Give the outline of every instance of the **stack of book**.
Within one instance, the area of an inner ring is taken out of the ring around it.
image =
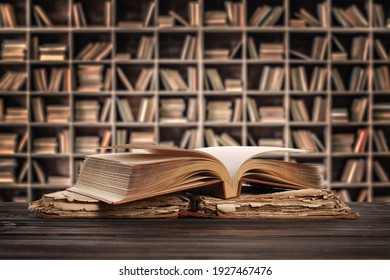
[[[183,46],[181,51],[180,58],[182,60],[192,60],[197,58],[197,38],[194,36],[190,35],[186,35]]]
[[[332,11],[335,18],[338,23],[343,27],[367,27],[368,25],[368,20],[360,10],[355,4],[354,4],[344,9],[343,8],[333,7]]]
[[[266,5],[260,7],[259,8],[258,6],[248,21],[248,25],[253,26],[258,26],[267,27],[274,26],[278,21],[282,15],[284,10],[285,9],[281,6],[273,6],[273,7]]]
[[[103,87],[103,70],[104,66],[102,65],[80,65],[79,64],[77,73],[78,73],[79,84],[78,91],[83,92],[96,92],[100,91]]]
[[[143,60],[149,60],[153,58],[155,43],[155,38],[152,36],[142,36],[139,43],[137,52],[136,57],[136,59]]]
[[[17,18],[16,17],[14,8],[11,4],[7,4],[3,3],[5,4],[0,4],[0,27],[7,28],[14,28],[18,26]]]
[[[180,98],[175,98],[171,99],[164,99],[160,100],[159,119],[161,123],[184,123],[188,121],[184,114],[186,108],[186,104],[184,99]]]
[[[242,90],[242,83],[240,79],[225,79],[225,87],[226,91],[233,92],[241,92]]]
[[[374,68],[374,73],[373,77],[374,83],[374,87],[376,91],[390,91],[390,81],[389,76],[390,78],[390,72],[388,66],[380,66],[382,67],[378,67]]]
[[[168,91],[187,91],[188,87],[186,83],[180,74],[178,70],[168,69],[161,69],[160,72],[160,76],[163,88]]]
[[[4,40],[2,44],[2,51],[1,53],[3,62],[4,61],[23,61],[26,59],[27,45],[26,41],[16,40]]]
[[[0,154],[14,154],[16,150],[17,142],[18,135],[13,133],[1,133],[0,136]]]
[[[27,72],[25,71],[6,71],[3,75],[0,80],[0,91],[16,91],[21,90],[21,89],[24,85],[27,78]]]
[[[375,129],[373,132],[373,138],[377,152],[388,152],[389,150],[388,144],[383,130],[379,129]]]
[[[7,107],[6,110],[5,118],[5,122],[10,123],[24,123],[28,122],[28,110],[27,108],[13,107]]]
[[[328,4],[325,0],[325,2],[319,3],[317,5],[317,14],[318,18],[317,18],[310,13],[310,12],[303,8],[300,8],[299,11],[293,14],[298,18],[298,20],[294,19],[290,21],[290,25],[293,27],[302,27],[306,26],[313,27],[322,27],[326,28],[330,26],[330,22],[328,14],[329,12]]]
[[[363,181],[366,164],[365,160],[363,159],[350,159],[348,160],[347,160],[344,166],[340,180],[341,182],[346,183],[358,183]]]
[[[297,131],[292,131],[292,137],[294,141],[296,148],[307,150],[315,152],[323,152],[325,151],[325,147],[315,133],[312,132],[307,130],[295,130]]]
[[[284,147],[284,140],[279,138],[260,138],[258,141],[258,145],[261,146],[278,147]]]
[[[284,45],[281,43],[262,43],[260,44],[259,53],[259,58],[263,60],[271,60],[269,61],[278,60],[283,60],[284,52]]]
[[[166,27],[173,27],[175,25],[175,21],[174,17],[170,16],[162,15],[158,17],[158,26],[163,28]]]
[[[283,82],[284,84],[285,69],[282,67],[275,67],[265,66],[262,71],[260,78],[259,85],[259,90],[263,92],[266,91],[273,92],[277,92],[282,90]]]
[[[223,122],[227,123],[231,121],[232,117],[232,105],[231,101],[209,101],[207,104],[207,121],[214,122]]]
[[[373,119],[376,121],[390,121],[390,103],[383,103],[381,104],[374,104],[373,107]]]
[[[47,181],[49,185],[62,186],[69,186],[71,183],[71,178],[68,176],[51,175],[49,175]]]
[[[332,108],[331,113],[331,119],[332,123],[348,123],[349,121],[349,113],[347,108]]]
[[[212,130],[214,129],[205,129],[204,133],[207,146],[209,147],[220,146],[240,146],[240,143],[237,141],[226,132],[223,133],[219,135],[215,134],[216,133]]]
[[[142,132],[132,131],[130,137],[130,143],[139,143],[150,144],[154,144],[156,143],[155,134],[154,132]]]
[[[15,177],[14,173],[17,166],[17,162],[15,158],[2,158],[0,161],[0,185],[3,183],[15,183]]]
[[[75,148],[74,146],[75,153],[88,154],[93,154],[97,152],[96,148],[100,146],[100,140],[99,136],[77,136],[75,139]]]
[[[49,105],[46,107],[47,115],[47,123],[68,123],[70,120],[70,107],[67,105]]]
[[[353,149],[352,148],[355,141],[355,135],[352,133],[337,133],[332,135],[332,152],[352,153]]]
[[[36,154],[56,154],[58,146],[57,139],[56,137],[44,137],[42,138],[35,138],[33,141],[33,153]]]
[[[71,87],[71,81],[70,68],[58,68],[56,67],[51,70],[50,80],[47,79],[46,68],[38,68],[34,70],[34,81],[36,90],[44,92],[44,91],[57,92],[61,90],[64,91],[70,91]]]
[[[61,44],[57,43],[59,44],[46,44],[39,46],[39,60],[44,61],[64,61],[66,58],[66,54],[67,48],[66,44]]]
[[[89,122],[93,123],[98,121],[100,106],[99,102],[96,100],[81,100],[75,102],[75,121],[78,122]]]
[[[260,122],[284,122],[285,120],[285,111],[283,106],[263,106],[259,107],[259,118]]]
[[[225,11],[205,11],[204,18],[204,24],[208,26],[223,26],[227,25],[227,15]]]
[[[230,51],[229,49],[206,49],[204,52],[204,57],[205,59],[220,60],[225,60],[229,59],[229,55]]]
[[[102,42],[89,42],[78,54],[75,58],[77,60],[89,61],[91,60],[95,61],[99,61],[103,59],[109,55],[112,49],[112,43]]]

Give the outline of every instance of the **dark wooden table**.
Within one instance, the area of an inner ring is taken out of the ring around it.
[[[236,220],[196,219],[164,220],[96,219],[40,219],[27,212],[27,204],[7,203],[0,203],[0,259],[390,259],[390,204],[351,204],[352,208],[360,213],[361,217],[356,220],[251,220],[245,219]]]

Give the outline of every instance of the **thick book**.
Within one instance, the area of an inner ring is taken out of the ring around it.
[[[222,147],[202,148],[194,150],[189,150],[160,146],[134,143],[127,145],[119,145],[112,147],[130,149],[136,152],[130,153],[102,154],[87,156],[81,169],[76,184],[68,190],[112,204],[118,204],[180,191],[197,189],[202,193],[226,199],[240,196],[242,182],[250,182],[275,186],[288,189],[313,189],[321,187],[321,178],[319,172],[314,166],[263,158],[270,154],[290,152],[306,152],[301,150],[285,148],[265,147]]]
[[[350,209],[338,196],[334,191],[314,189],[296,190],[267,193],[248,192],[236,198],[226,200],[209,196],[190,193],[176,193],[118,205],[107,204],[95,199],[68,191],[60,191],[44,195],[41,199],[33,202],[29,207],[29,211],[42,218],[188,218],[241,218],[264,219],[328,219],[345,218],[354,219],[360,215]]]

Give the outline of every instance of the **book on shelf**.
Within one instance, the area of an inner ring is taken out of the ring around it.
[[[155,85],[154,76],[155,71],[154,70],[153,68],[142,68],[142,69],[139,75],[135,84],[135,88],[138,92],[139,91],[153,90]]]
[[[314,60],[323,60],[327,57],[326,56],[328,41],[327,37],[317,36],[315,36],[313,42],[311,54],[311,58]]]
[[[380,39],[375,39],[374,44],[374,48],[376,53],[379,58],[379,59],[384,60],[389,60],[389,55],[385,47]]]
[[[173,16],[169,15],[159,15],[158,18],[158,26],[162,28],[167,28],[174,27],[175,23],[175,18]]]
[[[155,45],[155,38],[152,36],[142,36],[139,43],[138,48],[136,55],[136,59],[143,60],[149,60],[153,58],[154,51]]]
[[[248,37],[247,44],[248,51],[248,55],[250,59],[255,59],[256,61],[259,57],[259,55],[257,51],[255,39],[252,37]]]
[[[357,183],[362,182],[362,181],[365,176],[366,161],[363,159],[348,159],[345,164],[341,174],[340,181],[344,183]]]
[[[64,61],[66,58],[66,54],[67,48],[66,44],[56,43],[54,44],[46,44],[40,45],[38,49],[39,55],[39,60],[44,61]]]
[[[312,27],[321,27],[326,28],[330,26],[330,22],[328,14],[328,7],[326,2],[321,2],[323,3],[318,3],[316,9],[317,13],[317,17],[304,8],[300,8],[298,12],[294,13],[294,16],[304,22],[305,26]],[[301,22],[299,27],[304,27]]]
[[[256,9],[248,20],[248,25],[251,26],[261,26],[261,25],[270,14],[273,8],[273,7],[267,5],[263,5],[265,6],[257,7]]]
[[[76,100],[75,103],[74,107],[75,109],[75,113],[74,117],[76,122],[89,122],[91,123],[98,122],[99,117],[100,105],[98,101],[96,100]]]
[[[308,61],[312,60],[312,57],[309,56],[299,51],[298,51],[291,49],[290,48],[290,53],[291,55],[304,60],[308,60]]]
[[[282,16],[284,12],[284,7],[282,6],[274,6],[264,19],[260,19],[262,20],[256,25],[263,27],[270,27],[275,26],[275,25],[279,20]]]
[[[134,91],[134,88],[130,81],[127,77],[126,75],[120,66],[117,66],[116,68],[119,79],[123,85],[124,85],[127,90],[131,92]]]
[[[258,139],[258,145],[261,146],[278,147],[284,147],[284,140],[279,138],[262,138]]]
[[[2,3],[4,4],[0,4],[0,27],[7,28],[13,28],[18,27],[18,23],[14,8],[12,4]]]
[[[133,122],[134,120],[133,112],[132,111],[131,107],[127,98],[117,98],[116,100],[118,111],[120,117],[123,122]]]
[[[70,176],[64,176],[54,175],[50,175],[49,177],[48,175],[47,181],[49,185],[62,186],[68,186],[72,184]]]
[[[163,88],[168,91],[188,91],[188,87],[186,83],[181,75],[178,70],[170,69],[160,69],[159,74],[160,72],[160,77],[162,84]]]
[[[138,108],[137,122],[142,123],[150,123],[154,121],[157,108],[156,99],[155,97],[143,97],[140,102],[139,109]]]
[[[115,144],[118,145],[122,145],[127,143],[128,139],[128,133],[127,129],[117,129],[116,132]],[[121,153],[126,151],[126,149],[116,149],[116,152]],[[81,168],[81,165],[80,166]]]
[[[24,61],[26,60],[27,50],[27,42],[22,40],[3,40],[2,45],[1,56],[3,61]]]
[[[305,67],[304,66],[300,66],[298,67],[294,67],[290,68],[290,72],[292,89],[295,91],[300,91],[307,92],[309,88],[308,89],[308,84]]]
[[[104,24],[106,27],[110,27],[112,23],[112,5],[111,0],[107,0],[109,1],[105,1],[104,8]]]
[[[33,8],[33,15],[36,23],[38,27],[52,27],[53,25],[52,21],[51,20],[44,9],[39,5],[34,5]]]
[[[368,21],[364,14],[363,14],[359,8],[359,7],[354,4],[353,4],[348,7],[344,9],[343,8],[333,7],[332,10],[334,17],[339,24],[343,27],[368,27]]]
[[[159,117],[159,121],[162,123],[184,123],[188,122],[188,119],[184,115],[186,108],[186,104],[184,99],[182,98],[171,98],[169,99],[160,99]]]
[[[186,129],[181,139],[179,146],[179,148],[184,149],[194,149],[199,148],[203,146],[202,135],[200,130],[198,129]]]
[[[379,66],[381,67],[376,67],[374,68],[373,83],[374,90],[379,91],[390,91],[390,74],[388,66]]]
[[[258,89],[263,92],[263,91],[276,92],[281,91],[284,81],[285,71],[284,67],[273,67],[266,65],[262,70],[259,83],[259,87]]]
[[[359,98],[355,98],[352,103],[351,108],[351,119],[349,119],[353,122],[363,122],[367,110],[368,102],[368,98],[366,97],[363,97]]]
[[[217,69],[215,68],[209,68],[204,70],[206,70],[206,72],[207,82],[205,79],[205,84],[209,84],[211,89],[215,91],[224,91],[225,89],[225,88],[220,75]]]
[[[228,123],[232,121],[232,116],[233,112],[232,103],[231,101],[208,101],[206,106],[207,112],[207,116],[206,120],[212,122],[221,122]]]
[[[100,92],[103,87],[103,75],[104,65],[79,65],[77,71],[78,78],[79,82],[79,85],[77,90],[80,92]]]
[[[43,169],[37,160],[32,160],[32,167],[34,171],[35,176],[39,184],[45,184],[46,182],[46,175]]]
[[[364,188],[366,189],[363,189],[360,191],[356,200],[356,202],[363,202],[367,201],[368,197],[368,189]]]
[[[372,6],[372,23],[374,27],[385,27],[386,23],[385,14],[385,12],[381,3],[373,3]]]
[[[204,24],[207,26],[227,26],[227,15],[226,11],[205,11],[204,14]]]
[[[19,107],[7,107],[6,109],[5,118],[5,122],[8,123],[27,123],[28,121],[28,110],[27,108]]]
[[[0,154],[13,154],[16,152],[17,142],[18,135],[15,133],[0,133]]]
[[[347,108],[332,108],[331,111],[331,122],[334,123],[348,123],[349,121],[349,113]]]
[[[71,109],[69,105],[47,105],[46,108],[47,116],[46,114],[46,119],[47,123],[54,123],[58,124],[62,123],[66,124],[70,122]]]
[[[296,99],[292,98],[291,101],[290,108],[292,120],[296,122],[310,122],[310,120],[309,113],[305,104],[305,101],[302,99]]]
[[[229,49],[208,49],[204,50],[204,57],[205,59],[216,60],[225,60],[229,59],[229,55],[230,51]]]
[[[35,154],[57,154],[58,144],[57,138],[55,137],[42,137],[38,138],[34,138],[33,141],[33,151],[31,151]]]
[[[130,29],[138,29],[144,27],[144,22],[139,20],[140,21],[134,21],[136,20],[130,21],[131,20],[127,20],[125,21],[118,21],[117,27],[118,26],[119,28]]]
[[[38,123],[44,123],[45,121],[45,115],[43,101],[42,97],[36,97],[31,99],[32,105],[32,109],[34,117],[34,121]]]
[[[141,144],[154,144],[156,141],[155,133],[153,132],[134,131],[132,132],[131,132],[129,141],[130,143]],[[123,145],[123,147],[126,147],[126,145]]]
[[[129,53],[117,53],[115,54],[113,59],[116,61],[127,61],[131,59],[131,54]]]
[[[97,148],[100,147],[100,140],[99,136],[76,136],[75,139],[74,147],[74,151],[75,153],[86,154],[93,154],[97,152]]]
[[[112,99],[110,98],[106,98],[103,104],[99,119],[100,122],[105,122],[109,120],[109,116],[111,109]]]
[[[368,37],[362,36],[357,36],[353,38],[351,48],[351,59],[353,60],[366,61],[368,60],[370,39]]]
[[[316,96],[314,99],[312,112],[312,116],[311,121],[314,122],[324,122],[326,121],[327,109],[327,103],[326,98],[324,98],[320,96]]]
[[[173,10],[171,10],[170,9],[169,14],[173,19],[175,24],[176,22],[179,23],[184,26],[187,27],[189,26],[189,22],[183,17],[180,14]]]
[[[100,146],[103,147],[109,146],[111,142],[112,134],[111,130],[107,130],[109,129],[105,130],[101,139]],[[103,148],[98,152],[103,153],[107,152],[107,150]]]
[[[294,18],[289,20],[289,26],[293,28],[305,28],[306,26],[306,21],[302,19],[296,19]]]
[[[112,50],[113,46],[113,44],[109,42],[89,42],[86,46],[82,48],[80,52],[76,55],[75,60],[92,61],[98,61],[102,60],[108,56]]]
[[[388,152],[389,150],[388,144],[383,130],[381,129],[374,129],[373,132],[373,138],[376,149],[379,152]]]
[[[271,60],[269,61],[278,60],[283,60],[283,57],[285,52],[283,43],[261,43],[259,49],[259,59],[264,60]]]
[[[353,146],[355,142],[355,137],[354,133],[336,133],[332,134],[332,152],[348,153],[352,153],[353,151]]]
[[[81,169],[78,180],[74,186],[68,190],[90,196],[109,203],[116,204],[157,196],[168,193],[198,188],[202,186],[208,186],[200,190],[226,199],[240,196],[242,181],[254,183],[262,183],[288,189],[320,189],[321,181],[318,171],[313,166],[281,161],[253,158],[255,156],[259,157],[274,152],[299,152],[298,150],[283,148],[259,147],[225,147],[203,148],[196,150],[189,150],[142,144],[132,144],[128,145],[116,146],[114,148],[140,149],[149,151],[148,155],[137,153],[93,155],[87,157]],[[114,170],[118,177],[122,172],[133,175],[131,183],[112,179],[113,171],[108,170]],[[207,163],[210,169],[203,174],[199,174],[199,167]],[[144,177],[158,176],[159,180],[155,180],[151,183],[144,181]],[[97,188],[97,184],[106,184],[105,190]],[[265,170],[262,172],[253,172],[253,164],[257,170]],[[110,172],[110,180],[107,180],[106,172]],[[302,176],[293,176],[299,170]],[[122,193],[113,190],[123,189]],[[233,161],[231,154],[236,155]],[[216,175],[207,176],[211,172]],[[135,177],[140,180],[133,181]],[[166,168],[156,168],[160,166]]]
[[[369,132],[367,128],[363,129],[358,129],[356,139],[353,150],[354,153],[362,153],[366,151],[366,148],[368,140],[368,136]]]
[[[345,91],[346,89],[342,78],[337,68],[333,68],[331,73],[332,81],[336,91]]]
[[[247,100],[247,110],[249,118],[248,120],[251,122],[257,122],[261,119],[260,118],[257,105],[255,99],[248,97]]]
[[[1,97],[0,100],[0,122],[3,122],[5,117],[4,116],[4,101]]]
[[[373,163],[373,169],[380,182],[386,183],[390,182],[389,179],[388,175],[382,165],[378,160],[374,160]]]
[[[27,72],[25,71],[13,71],[7,70],[0,79],[0,91],[18,91],[22,89],[27,79]]]
[[[349,191],[346,189],[342,189],[337,191],[337,195],[339,196],[341,201],[346,202],[350,202],[352,201]]]
[[[231,1],[225,1],[224,3],[226,12],[227,20],[228,24],[234,26],[244,26],[244,7],[243,3],[235,3]]]
[[[71,152],[70,134],[69,130],[65,130],[65,129],[58,134],[59,152],[61,154],[70,154]]]
[[[8,183],[12,184],[16,182],[15,175],[15,170],[17,166],[17,162],[15,158],[4,158],[0,159],[0,185],[4,183]]]
[[[23,164],[20,170],[17,180],[18,183],[23,183],[27,178],[27,176],[29,165],[28,161],[26,160]]]
[[[146,27],[150,25],[152,21],[153,16],[155,11],[155,2],[151,1],[153,2],[149,2],[149,3],[144,21],[143,23],[144,27]]]
[[[231,92],[241,92],[242,90],[242,84],[241,79],[225,79],[224,82],[225,86],[224,87],[226,91]]]
[[[180,58],[182,60],[193,60],[197,58],[197,38],[194,36],[190,35],[186,35],[185,37],[183,46],[181,51]]]
[[[258,109],[259,118],[260,122],[285,122],[285,111],[283,106],[260,106]],[[265,145],[260,145],[263,146],[267,146]]]
[[[292,131],[292,137],[294,141],[295,145],[298,149],[302,149],[311,151],[316,152],[323,152],[325,151],[325,147],[322,143],[321,141],[315,133],[308,130],[301,129],[299,130]]]
[[[27,145],[29,134],[27,129],[23,134],[17,146],[16,152],[19,153],[23,153],[23,152],[27,146]]]
[[[191,1],[188,3],[189,15],[189,22],[190,26],[198,26],[200,22],[199,23],[200,12],[199,7],[199,3],[195,1]]]
[[[73,24],[74,26],[79,28],[82,27],[87,27],[88,25],[84,10],[81,2],[77,2],[79,3],[73,3],[72,8],[73,20]]]

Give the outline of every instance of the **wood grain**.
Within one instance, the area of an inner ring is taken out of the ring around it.
[[[390,204],[363,204],[353,203],[349,205],[361,215],[357,220],[259,220],[239,219],[235,220],[185,219],[174,220],[166,219],[159,220],[97,219],[85,219],[51,220],[38,218],[27,212],[27,204],[9,203],[0,203],[0,259],[390,259]]]

